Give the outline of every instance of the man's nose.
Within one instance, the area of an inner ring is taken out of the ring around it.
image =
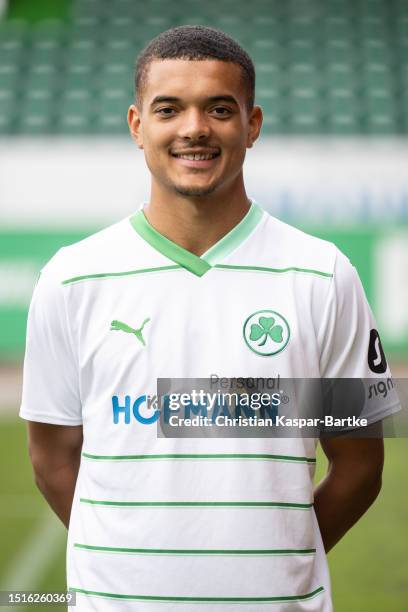
[[[184,120],[180,126],[179,135],[182,138],[193,140],[208,138],[210,133],[209,118],[207,114],[199,109],[191,109],[185,113]]]

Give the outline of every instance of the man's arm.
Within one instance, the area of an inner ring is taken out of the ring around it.
[[[74,492],[79,468],[83,437],[82,426],[68,426],[54,425],[29,421],[28,426],[28,432],[29,452],[34,472],[36,484],[51,507],[64,524],[68,528]]]
[[[381,481],[384,458],[384,447],[382,438],[357,438],[337,437],[335,438],[321,438],[320,443],[329,461],[328,471],[326,477],[316,488],[314,506],[326,553],[330,550],[359,519],[367,510],[379,494],[381,487]]]

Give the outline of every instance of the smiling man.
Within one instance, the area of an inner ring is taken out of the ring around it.
[[[137,103],[129,108],[128,121],[132,134],[139,147],[144,149],[146,162],[152,175],[151,199],[145,210],[146,217],[155,229],[189,251],[201,255],[241,221],[249,210],[250,204],[243,182],[243,165],[247,148],[251,147],[259,135],[262,121],[262,109],[254,104],[255,73],[252,61],[236,43],[212,29],[211,35],[221,61],[206,56],[198,41],[209,30],[198,28],[191,31],[181,28],[163,34],[150,45],[139,59],[136,81]],[[196,50],[190,46],[194,31]]]
[[[325,438],[321,441],[330,463],[330,472],[316,491],[312,490],[317,438],[243,435],[158,436],[157,379],[192,378],[245,379],[351,377],[375,379],[390,376],[371,313],[353,266],[333,245],[307,235],[271,217],[246,195],[243,177],[244,155],[260,135],[262,110],[254,104],[255,75],[251,59],[237,43],[221,32],[196,25],[171,29],[153,40],[139,57],[136,72],[136,103],[129,108],[128,119],[132,137],[143,151],[151,176],[151,200],[132,216],[79,243],[60,250],[42,271],[30,308],[21,416],[29,421],[29,445],[38,487],[69,530],[67,557],[68,587],[77,593],[77,612],[164,611],[235,612],[242,603],[248,612],[330,612],[332,607],[325,549],[329,550],[369,507],[379,493],[383,458],[382,439]],[[384,404],[365,402],[362,413],[372,425],[397,408],[391,393]]]

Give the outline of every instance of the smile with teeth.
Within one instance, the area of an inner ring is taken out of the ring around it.
[[[200,161],[213,159],[219,155],[219,153],[206,153],[208,154],[201,153],[197,153],[195,154],[173,154],[174,157],[191,161]]]

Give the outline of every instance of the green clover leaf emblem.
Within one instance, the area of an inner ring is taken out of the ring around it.
[[[246,319],[243,325],[243,337],[246,344],[251,351],[258,355],[265,357],[276,355],[283,351],[288,344],[291,333],[288,322],[284,316],[275,310],[267,309],[263,309],[252,313]]]
[[[283,341],[283,330],[281,325],[275,325],[275,321],[274,317],[270,317],[260,316],[257,324],[252,324],[250,334],[250,340],[254,341],[261,340],[257,346],[264,346],[270,337],[273,342],[279,343]]]

